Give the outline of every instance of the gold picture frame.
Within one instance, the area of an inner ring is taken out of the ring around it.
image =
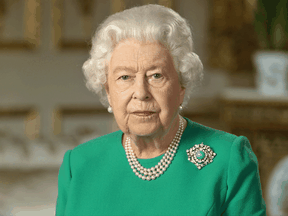
[[[38,48],[40,44],[40,35],[41,13],[41,0],[25,0],[20,2],[24,4],[23,9],[23,19],[24,31],[21,39],[12,39],[1,37],[0,38],[0,49],[21,50],[21,49],[28,50],[32,50]],[[0,18],[0,32],[1,34],[1,29],[5,29],[5,20],[7,9],[5,9],[6,2],[5,1],[1,1]],[[19,29],[20,32],[23,29]]]

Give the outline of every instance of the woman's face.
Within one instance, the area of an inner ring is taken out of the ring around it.
[[[178,78],[178,75],[174,67],[172,58],[166,48],[158,43],[148,43],[144,44],[134,39],[129,39],[118,44],[113,51],[109,65],[107,83],[105,87],[110,105],[113,109],[114,116],[119,127],[126,135],[147,136],[158,136],[168,131],[178,113],[178,109],[184,98],[185,89],[181,88]],[[145,115],[142,113],[134,113],[141,111],[152,111],[153,115]]]

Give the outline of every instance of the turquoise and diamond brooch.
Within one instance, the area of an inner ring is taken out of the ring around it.
[[[208,164],[211,163],[216,155],[213,151],[209,146],[203,144],[203,141],[201,144],[197,144],[195,145],[191,148],[186,150],[188,156],[188,160],[196,165],[196,166],[199,170],[201,169]]]

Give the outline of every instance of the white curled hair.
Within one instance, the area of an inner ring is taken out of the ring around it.
[[[183,108],[187,106],[192,92],[202,85],[203,75],[203,65],[197,54],[193,53],[193,47],[192,34],[188,22],[177,13],[171,9],[166,7],[154,4],[147,4],[149,5],[140,6],[128,9],[110,16],[98,27],[95,34],[92,39],[92,46],[89,59],[84,63],[82,68],[85,78],[86,87],[91,91],[98,95],[101,103],[107,108],[109,105],[105,88],[105,84],[107,80],[108,67],[112,52],[117,44],[121,41],[129,38],[133,38],[143,42],[157,41],[166,47],[170,53],[173,59],[174,66],[177,72],[181,86],[185,88],[185,94],[182,106]]]

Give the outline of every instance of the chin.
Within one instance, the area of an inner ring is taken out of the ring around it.
[[[140,125],[138,126],[132,127],[130,130],[131,133],[138,136],[151,136],[155,134],[158,130],[158,128],[151,125],[146,126],[146,127],[142,125],[142,126]]]

